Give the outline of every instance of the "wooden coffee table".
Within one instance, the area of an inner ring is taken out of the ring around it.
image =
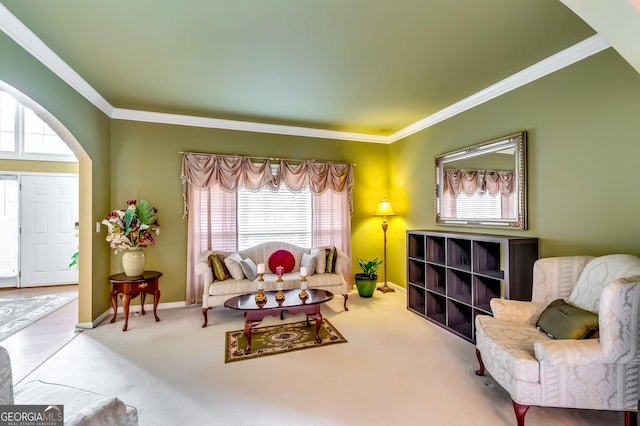
[[[256,292],[233,297],[224,302],[224,306],[231,309],[244,311],[244,334],[247,340],[247,346],[245,353],[250,353],[251,347],[251,334],[252,328],[260,324],[267,315],[274,316],[280,315],[281,319],[285,310],[293,314],[302,312],[306,313],[307,323],[311,320],[315,320],[315,329],[316,341],[320,342],[319,332],[323,319],[320,308],[321,304],[333,299],[334,295],[329,291],[317,289],[307,289],[309,296],[306,300],[299,299],[300,289],[294,289],[290,290],[284,290],[285,298],[283,301],[275,301],[276,291],[264,291],[268,301],[262,306],[258,306],[255,301]]]

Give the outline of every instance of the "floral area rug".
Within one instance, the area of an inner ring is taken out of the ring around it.
[[[77,299],[77,292],[67,292],[65,293],[27,296],[7,297],[0,297],[0,341],[5,339],[74,300]]]
[[[315,325],[312,321],[308,327],[306,321],[263,327],[257,327],[252,330],[251,351],[248,355],[244,353],[247,343],[243,330],[226,332],[225,357],[225,363],[283,353],[297,350],[320,347],[337,343],[344,343],[348,341],[324,318],[319,333],[322,342],[318,343],[315,340]]]

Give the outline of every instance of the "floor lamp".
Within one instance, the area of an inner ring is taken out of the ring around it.
[[[383,286],[376,288],[384,293],[389,292],[394,292],[395,290],[387,285],[387,258],[386,249],[387,245],[386,232],[388,228],[387,217],[395,215],[390,203],[384,198],[379,204],[375,216],[383,216],[382,227],[384,237],[383,252],[383,260],[384,282]]]

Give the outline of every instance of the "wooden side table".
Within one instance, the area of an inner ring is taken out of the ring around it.
[[[157,307],[160,297],[160,293],[158,280],[163,274],[157,271],[144,271],[142,276],[128,276],[123,273],[112,275],[108,278],[112,285],[111,300],[114,315],[110,322],[114,324],[117,314],[117,295],[120,294],[123,306],[125,322],[122,330],[127,332],[128,326],[129,308],[131,299],[141,294],[141,314],[145,315],[144,304],[146,294],[153,294],[154,298],[153,311],[156,323],[160,320],[157,314]]]

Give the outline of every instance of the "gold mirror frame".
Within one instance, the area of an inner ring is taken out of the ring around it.
[[[440,155],[435,158],[436,170],[435,188],[436,208],[435,214],[436,224],[486,228],[501,228],[527,230],[526,159],[526,132],[520,132],[491,140],[475,145]],[[514,219],[470,217],[463,218],[449,217],[443,217],[442,212],[444,170],[446,165],[455,161],[464,160],[472,160],[476,163],[482,155],[493,154],[507,150],[513,150],[513,161],[514,181],[516,185],[514,196],[514,201],[517,205],[516,217]]]

